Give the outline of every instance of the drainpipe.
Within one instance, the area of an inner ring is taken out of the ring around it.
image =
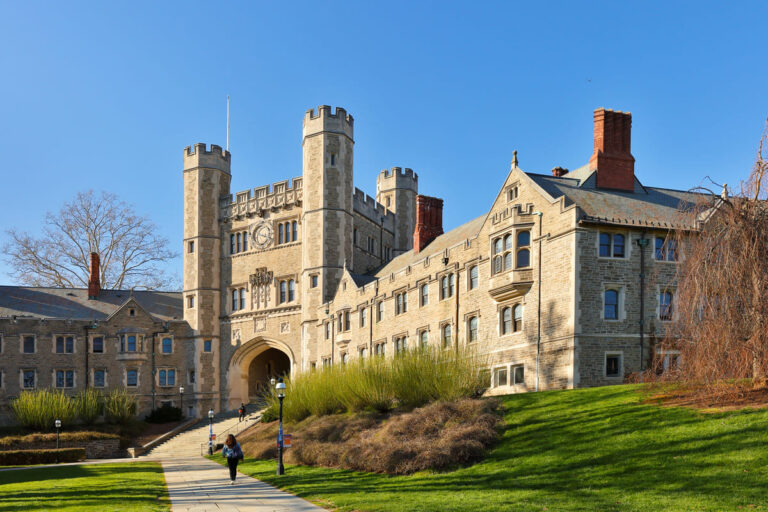
[[[156,339],[157,335],[169,332],[169,323],[164,321],[163,326],[164,331],[157,331],[152,333],[152,337],[151,358],[151,378],[152,410],[156,409],[156,390],[155,377],[156,373],[155,362],[155,351]],[[186,375],[182,378],[186,379]],[[193,392],[194,394],[194,387]]]
[[[645,236],[646,232],[642,232],[640,237],[637,241],[640,252],[640,260],[641,264],[640,273],[640,316],[639,323],[640,345],[640,371],[643,372],[644,340],[644,305],[645,283],[645,247],[648,245],[649,241]]]
[[[369,346],[368,357],[372,357],[373,352],[372,339],[372,335],[374,319],[374,313],[375,315],[374,309],[375,299],[369,307],[369,316],[368,320],[369,334]]]
[[[455,342],[455,350],[457,354],[459,350],[459,341],[460,323],[459,312],[460,302],[459,297],[461,280],[460,279],[460,271],[457,267],[456,272],[456,287],[455,291],[456,295],[455,304],[455,323],[456,327]]]
[[[86,324],[84,327],[85,336],[84,345],[85,349],[84,360],[85,371],[84,378],[84,389],[88,390],[89,380],[89,334],[90,324]]]
[[[538,240],[539,244],[538,251],[538,276],[537,325],[537,339],[536,362],[536,374],[535,391],[539,391],[540,362],[541,340],[541,306],[542,284],[542,235],[543,213],[537,211],[531,213],[539,217],[539,235]]]

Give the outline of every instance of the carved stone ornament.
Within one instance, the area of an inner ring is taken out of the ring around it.
[[[251,239],[253,244],[259,249],[263,250],[267,248],[272,244],[273,238],[273,233],[271,223],[263,221],[251,227]]]

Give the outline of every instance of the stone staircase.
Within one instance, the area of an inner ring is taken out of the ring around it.
[[[202,420],[189,428],[148,451],[140,458],[157,460],[193,457],[208,453],[209,422]],[[236,411],[219,414],[214,418],[213,431],[216,436],[214,444],[223,442],[227,434],[237,435],[246,428],[255,424],[260,419],[265,403],[251,403],[247,408],[249,412],[243,421],[239,421],[239,416]]]

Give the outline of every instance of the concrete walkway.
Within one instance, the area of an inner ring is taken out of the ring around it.
[[[168,492],[172,503],[172,512],[202,512],[217,511],[246,512],[321,511],[326,510],[303,499],[284,492],[251,477],[238,473],[236,485],[230,485],[228,468],[217,463],[200,457],[184,459],[162,460]]]

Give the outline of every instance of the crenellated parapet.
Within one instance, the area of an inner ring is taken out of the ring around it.
[[[316,109],[310,109],[306,111],[303,122],[303,138],[322,133],[335,133],[347,136],[349,139],[354,140],[354,120],[352,115],[348,114],[344,108],[337,107],[334,114],[331,106],[325,105],[321,105]]]
[[[184,170],[191,169],[199,167],[217,169],[230,173],[231,159],[231,153],[218,145],[210,144],[210,150],[208,150],[205,143],[197,143],[192,146],[187,146],[184,150]]]
[[[367,218],[378,225],[383,225],[384,229],[394,230],[395,215],[372,197],[368,195],[358,188],[356,186],[353,198],[353,207],[354,211]]]
[[[418,175],[410,168],[393,167],[390,169],[385,169],[380,172],[377,177],[377,195],[389,190],[396,189],[405,189],[418,192]]]
[[[221,219],[237,218],[255,216],[263,216],[265,211],[300,205],[303,197],[303,177],[297,177],[290,180],[284,180],[276,183],[238,192],[233,195],[223,197],[220,202],[221,214]]]

